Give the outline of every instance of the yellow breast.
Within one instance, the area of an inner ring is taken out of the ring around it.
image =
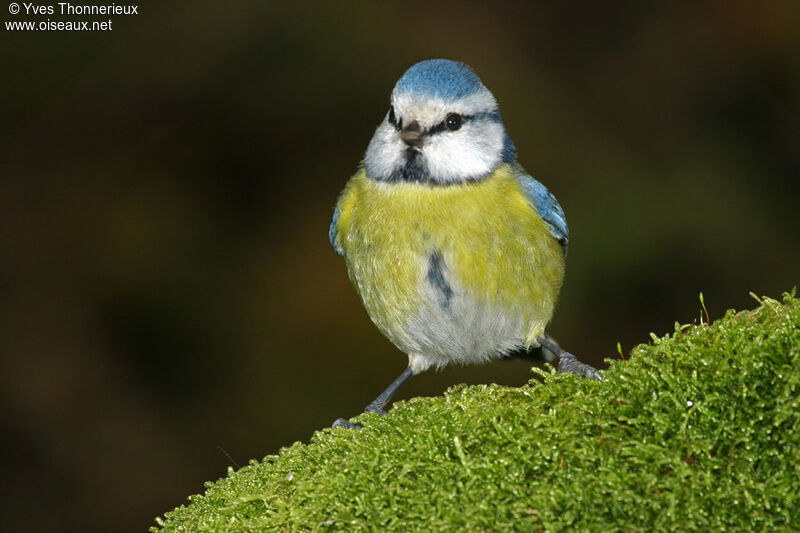
[[[401,349],[409,343],[407,325],[424,309],[433,305],[423,286],[428,282],[429,259],[434,252],[442,258],[449,275],[455,282],[455,290],[466,292],[470,298],[519,317],[523,330],[519,332],[520,342],[529,345],[540,336],[551,317],[564,274],[563,250],[522,191],[510,167],[504,164],[491,177],[479,182],[447,186],[410,183],[381,183],[368,179],[363,169],[351,178],[340,198],[340,215],[337,226],[340,244],[343,249],[349,274],[372,320]]]

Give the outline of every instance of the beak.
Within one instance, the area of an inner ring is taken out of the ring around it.
[[[417,121],[413,121],[404,127],[400,135],[402,140],[408,145],[414,147],[421,145],[423,133]]]

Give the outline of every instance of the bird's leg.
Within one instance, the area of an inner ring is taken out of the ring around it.
[[[602,378],[597,370],[591,366],[579,361],[576,356],[562,349],[558,345],[552,338],[547,335],[543,335],[538,341],[543,349],[543,355],[549,362],[553,359],[548,357],[547,352],[558,358],[558,371],[564,373],[571,373],[578,376],[601,380]]]
[[[411,367],[407,367],[382,393],[365,408],[364,412],[373,413],[377,413],[382,415],[386,413],[384,409],[389,402],[399,389],[414,373]],[[338,427],[352,429],[357,429],[363,427],[359,424],[353,423],[343,418],[338,418],[331,427],[336,428]]]
[[[372,412],[380,414],[385,414],[384,408],[389,402],[399,389],[414,373],[411,367],[407,367],[394,382],[387,387],[382,393],[365,408],[365,412]]]

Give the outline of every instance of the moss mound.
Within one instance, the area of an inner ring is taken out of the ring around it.
[[[544,379],[519,388],[496,386],[455,386],[443,396],[397,403],[387,416],[362,415],[363,430],[324,430],[316,433],[309,444],[297,443],[208,485],[204,495],[190,497],[190,504],[168,513],[152,530],[165,532],[306,530],[435,531],[524,530],[800,530],[800,408],[800,301],[787,293],[782,302],[764,298],[754,311],[730,312],[714,323],[675,327],[675,333],[634,348],[628,361],[611,361],[602,383],[539,370]]]

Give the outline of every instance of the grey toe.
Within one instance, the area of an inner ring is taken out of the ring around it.
[[[570,373],[579,376],[603,381],[599,372],[593,367],[581,362],[573,355],[566,352],[561,355],[558,366],[558,371],[564,373]]]
[[[353,423],[346,419],[342,418],[337,418],[339,419],[335,420],[331,427],[334,428],[355,429],[359,429],[363,427],[362,425],[357,423]]]

